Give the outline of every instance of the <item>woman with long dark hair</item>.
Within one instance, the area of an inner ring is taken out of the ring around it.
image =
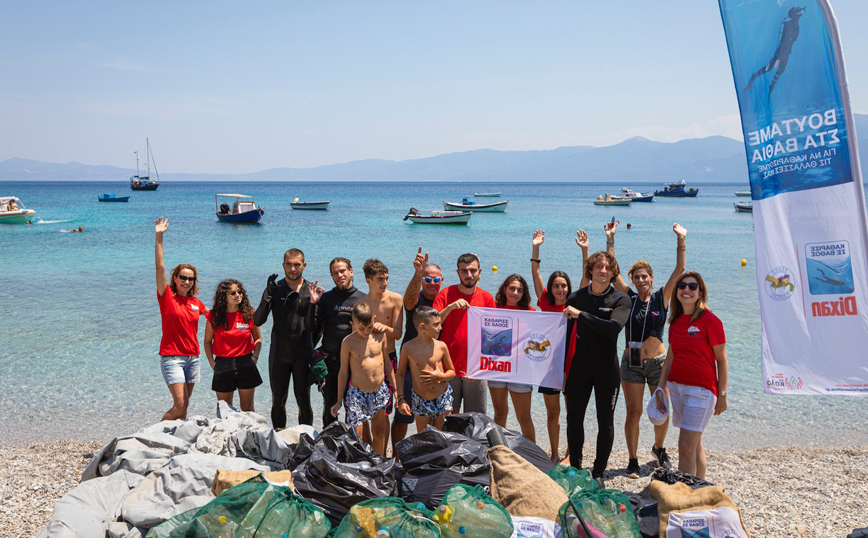
[[[161,359],[161,370],[173,400],[173,405],[164,415],[162,420],[186,419],[190,396],[195,385],[200,379],[198,328],[199,317],[207,312],[205,305],[195,296],[198,292],[197,280],[198,276],[196,268],[188,264],[179,264],[171,271],[171,279],[167,281],[166,271],[163,249],[163,235],[168,229],[168,220],[160,216],[155,223],[155,259],[157,295],[161,318],[162,334],[159,351]]]
[[[694,271],[689,271],[682,274],[675,283],[675,300],[671,302],[669,324],[669,347],[660,378],[659,387],[664,388],[668,387],[671,400],[671,421],[673,426],[680,429],[678,445],[679,449],[679,470],[704,479],[706,475],[707,462],[701,436],[712,416],[722,414],[727,407],[728,368],[724,329],[721,321],[707,308],[708,294],[706,285],[700,274]],[[665,395],[656,391],[657,406],[661,412],[665,412]]]
[[[220,401],[233,405],[234,391],[238,389],[241,411],[254,411],[254,398],[255,388],[263,383],[256,365],[259,357],[262,342],[259,328],[253,321],[254,310],[251,306],[245,288],[238,280],[226,279],[219,283],[215,292],[213,309],[208,313],[204,343],[205,353],[214,372],[212,387]]]
[[[499,426],[506,427],[509,410],[507,395],[511,398],[515,409],[516,417],[523,435],[535,443],[535,430],[530,411],[533,386],[519,383],[490,381],[489,379],[488,384],[495,413],[494,420]],[[505,279],[495,295],[495,303],[497,308],[516,310],[535,310],[530,304],[530,296],[527,282],[521,275],[512,274]]]

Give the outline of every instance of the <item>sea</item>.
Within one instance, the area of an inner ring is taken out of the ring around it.
[[[701,272],[710,289],[709,307],[722,319],[726,331],[729,366],[729,408],[712,420],[703,439],[710,450],[866,444],[868,433],[863,427],[867,400],[853,397],[802,397],[764,394],[760,375],[761,324],[756,281],[752,214],[734,212],[735,191],[749,188],[744,184],[701,184],[698,198],[656,198],[653,203],[635,203],[630,207],[598,207],[592,200],[625,186],[645,192],[659,187],[659,183],[621,185],[586,183],[505,183],[492,185],[509,203],[506,213],[475,213],[468,226],[420,225],[401,220],[411,206],[421,210],[443,210],[443,203],[488,190],[488,183],[404,182],[237,183],[165,181],[156,192],[130,192],[126,182],[0,182],[0,196],[14,195],[39,213],[32,225],[0,225],[2,293],[6,314],[0,326],[0,442],[17,444],[64,439],[107,441],[159,421],[172,402],[159,369],[160,320],[156,296],[153,245],[155,220],[163,215],[170,223],[164,239],[167,268],[183,263],[195,264],[200,274],[200,298],[210,307],[216,283],[227,277],[242,280],[256,305],[270,273],[281,273],[282,254],[291,247],[303,250],[307,264],[304,276],[330,289],[329,260],[340,255],[353,261],[358,288],[367,291],[361,269],[366,258],[379,258],[390,268],[389,288],[401,294],[411,277],[413,260],[419,247],[444,269],[445,285],[456,284],[455,258],[472,251],[482,260],[481,286],[493,293],[506,276],[518,272],[530,281],[531,240],[535,229],[546,230],[541,256],[544,279],[552,270],[566,270],[577,285],[581,277],[581,253],[574,240],[578,228],[588,231],[592,251],[605,248],[604,223],[617,219],[616,254],[623,268],[642,257],[651,263],[660,286],[674,268],[676,239],[671,227],[676,221],[687,229],[687,268]],[[240,192],[253,197],[266,210],[260,225],[223,224],[215,218],[215,194]],[[212,374],[203,356],[202,379],[191,396],[190,415],[215,416],[217,402],[210,388]],[[538,443],[548,449],[543,397],[535,393],[532,408]],[[256,411],[268,417],[271,397],[264,360],[259,367],[265,382],[256,392]],[[303,201],[330,200],[329,211],[300,211],[289,208],[295,197]],[[618,401],[615,449],[623,447],[624,404]],[[584,421],[589,444],[597,432],[593,400]],[[653,438],[650,422],[642,419],[640,449],[650,448]],[[129,203],[97,203],[98,194],[131,195]],[[321,427],[322,397],[312,390],[316,427]],[[296,408],[290,390],[289,421],[295,424]],[[269,346],[270,320],[263,329],[264,347]],[[562,415],[561,451],[565,448],[565,409]],[[667,444],[675,445],[677,433],[671,432]],[[519,429],[511,414],[508,427]],[[68,233],[81,225],[84,233]]]

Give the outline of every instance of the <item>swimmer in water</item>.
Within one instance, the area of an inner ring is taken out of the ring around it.
[[[820,269],[818,267],[817,271],[823,276],[819,280],[824,283],[834,286],[842,287],[846,285],[842,280],[827,277],[825,273]]]
[[[75,228],[69,229],[68,232],[72,233],[81,232],[83,231],[83,227],[80,225],[77,229]]]

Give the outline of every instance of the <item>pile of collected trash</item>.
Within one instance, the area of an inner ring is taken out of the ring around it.
[[[553,464],[542,449],[516,432],[500,429],[489,417],[475,413],[448,416],[443,431],[429,428],[396,444],[398,459],[384,459],[359,439],[354,429],[337,421],[318,434],[306,425],[276,432],[257,414],[237,412],[221,403],[216,420],[198,417],[182,421],[166,421],[110,442],[95,457],[82,475],[82,483],[57,502],[51,520],[38,537],[168,538],[173,537],[329,537],[394,538],[484,536],[488,538],[531,537],[580,537],[589,538],[663,536],[671,529],[693,536],[713,535],[746,536],[737,510],[722,489],[676,471],[659,470],[650,486],[638,495],[600,488],[587,471]]]

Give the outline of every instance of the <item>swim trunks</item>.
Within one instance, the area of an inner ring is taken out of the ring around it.
[[[346,394],[347,423],[352,426],[359,426],[376,415],[381,409],[385,409],[391,398],[387,385],[384,381],[377,390],[370,392],[365,392],[353,386],[350,386]]]
[[[453,401],[452,394],[452,387],[447,384],[446,390],[439,396],[435,399],[426,399],[422,398],[413,390],[411,390],[411,403],[410,407],[413,414],[434,419],[443,414],[452,410],[452,405]]]

